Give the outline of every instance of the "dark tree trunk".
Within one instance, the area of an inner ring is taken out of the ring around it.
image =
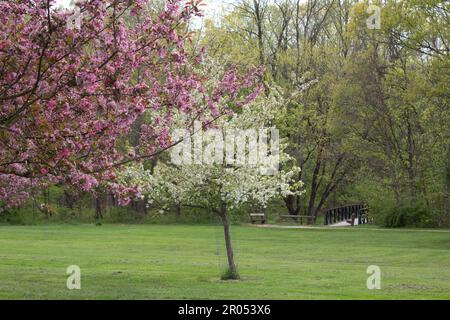
[[[318,204],[315,209],[314,214],[311,219],[311,223],[315,223],[318,215],[329,196],[332,194],[345,177],[348,169],[348,167],[342,171],[338,177],[338,170],[341,165],[344,158],[344,153],[338,157],[331,175],[330,180],[324,189],[322,193]]]
[[[49,204],[50,202],[50,189],[48,188],[46,188],[42,190],[42,194],[44,199],[44,203]]]
[[[236,266],[234,260],[233,252],[230,233],[230,228],[228,218],[226,212],[226,208],[223,204],[222,207],[220,214],[224,229],[225,242],[226,246],[228,264],[229,272],[227,279],[238,279],[239,277]]]
[[[147,200],[143,200],[143,211],[144,215],[148,215],[148,207]]]
[[[74,207],[76,200],[75,196],[70,192],[68,190],[64,190],[64,194],[63,201],[66,206],[71,209],[74,209]]]
[[[178,219],[176,220],[180,219],[181,215],[181,205],[177,205],[175,208],[176,219]]]
[[[414,203],[416,202],[417,198],[415,179],[415,144],[413,134],[412,127],[409,121],[409,119],[407,119],[408,136],[408,169],[407,167],[410,192],[411,202]]]
[[[311,216],[315,216],[315,202],[317,194],[318,188],[318,178],[320,170],[322,164],[321,160],[322,154],[322,148],[320,145],[318,152],[316,160],[316,162],[311,181],[311,188],[309,201],[307,215]]]
[[[95,218],[98,223],[103,217],[102,210],[102,199],[100,195],[97,195],[95,199],[96,210],[95,214]]]
[[[260,64],[263,65],[265,64],[263,34],[263,12],[264,8],[261,7],[261,5],[260,1],[254,0],[253,2],[254,10],[255,24],[256,22],[257,30],[258,45]]]
[[[298,215],[300,210],[300,202],[299,198],[301,197],[294,195],[289,195],[284,198],[285,203],[289,213],[289,215]]]

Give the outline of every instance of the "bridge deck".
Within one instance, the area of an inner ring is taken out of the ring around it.
[[[351,226],[351,224],[345,221],[343,221],[333,224],[332,224],[328,226],[335,227],[340,227]],[[358,225],[358,219],[355,219],[354,224],[354,226]]]

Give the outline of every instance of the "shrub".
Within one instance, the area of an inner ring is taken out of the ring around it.
[[[377,222],[385,227],[392,228],[396,228],[409,226],[414,227],[423,227],[432,226],[432,218],[430,213],[424,205],[420,204],[401,204],[397,205],[389,205],[382,209],[378,214]]]
[[[0,213],[0,223],[5,223],[13,225],[30,225],[35,224],[35,214],[32,210],[28,208],[25,210],[20,210],[15,208],[10,210]]]

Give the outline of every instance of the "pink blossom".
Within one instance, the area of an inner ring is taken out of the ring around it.
[[[33,187],[56,181],[63,182],[86,191],[92,191],[102,182],[119,194],[125,194],[124,198],[132,197],[136,190],[114,186],[115,170],[130,160],[120,144],[142,116],[155,110],[162,114],[161,119],[149,120],[140,127],[136,158],[144,159],[153,153],[170,146],[171,141],[169,131],[173,113],[180,111],[187,115],[199,115],[204,122],[223,113],[231,113],[238,107],[254,99],[260,91],[258,84],[263,69],[259,68],[241,76],[235,68],[229,69],[216,88],[207,88],[206,81],[198,71],[205,49],[197,56],[185,48],[190,36],[178,31],[192,16],[201,15],[194,7],[197,1],[170,0],[158,15],[153,15],[146,6],[147,0],[108,1],[104,0],[85,0],[83,6],[85,15],[92,19],[83,19],[81,29],[68,29],[66,21],[72,12],[56,10],[52,1],[35,0],[31,1],[0,1],[0,64],[4,66],[0,75],[0,133],[7,131],[0,140],[0,162],[8,165],[0,165],[0,203],[5,203],[4,207],[20,204],[28,195],[31,177],[40,177],[33,180]],[[114,14],[122,11],[137,14],[139,23],[127,23],[125,15],[117,15],[113,24]],[[115,6],[114,10],[105,10],[104,3]],[[208,103],[209,110],[204,109],[204,100]],[[48,12],[52,13],[49,26]]]

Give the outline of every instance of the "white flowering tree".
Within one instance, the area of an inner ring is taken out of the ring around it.
[[[251,165],[233,162],[221,161],[210,161],[212,157],[218,160],[217,153],[220,145],[211,153],[206,152],[205,144],[208,139],[208,135],[204,135],[202,142],[201,164],[194,161],[172,161],[177,163],[169,163],[159,162],[152,172],[145,170],[142,164],[134,165],[126,168],[120,175],[120,180],[123,184],[138,188],[139,192],[151,202],[157,202],[167,207],[178,206],[185,206],[203,208],[219,216],[223,224],[229,270],[226,274],[228,279],[235,279],[239,277],[234,260],[230,234],[229,215],[242,206],[250,203],[265,208],[270,200],[279,197],[302,193],[302,182],[292,183],[300,168],[290,165],[292,159],[284,151],[285,145],[280,142],[278,152],[263,150],[264,156],[260,161]],[[247,129],[269,127],[274,116],[283,105],[281,98],[274,94],[268,98],[264,98],[254,103],[242,112],[227,119],[220,119],[216,124],[215,131],[223,132],[230,129]],[[183,143],[179,145],[179,150],[174,150],[172,155],[177,154],[184,148],[194,145],[188,133]],[[262,174],[263,170],[276,164],[277,169],[270,174]],[[237,137],[234,144],[239,150],[239,143],[246,143]],[[247,158],[252,151],[244,148]],[[188,154],[190,160],[196,157],[192,154]]]

